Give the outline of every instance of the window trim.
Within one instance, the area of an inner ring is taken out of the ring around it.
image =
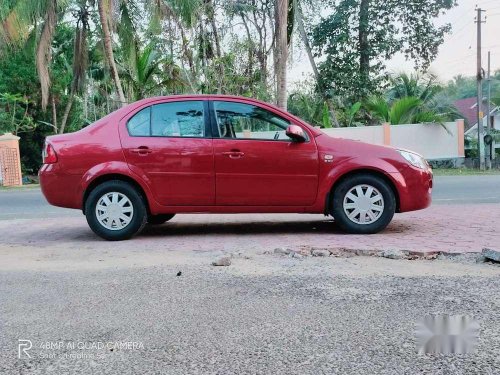
[[[305,130],[304,127],[297,124],[285,118],[281,115],[266,108],[256,104],[252,104],[241,101],[231,100],[226,100],[212,99],[208,101],[209,103],[209,110],[210,122],[212,134],[214,139],[230,140],[247,141],[257,141],[274,142],[278,142],[299,143],[290,139],[280,139],[252,138],[224,138],[220,137],[219,129],[217,123],[216,112],[214,102],[234,103],[257,107],[272,113],[286,121],[291,125],[296,125],[301,127],[303,131],[306,136],[306,140],[300,143],[309,143],[311,140],[311,136],[308,131]]]
[[[129,137],[138,138],[169,138],[192,139],[212,139],[212,129],[210,120],[209,105],[209,101],[204,99],[194,99],[192,100],[170,100],[161,102],[150,103],[134,111],[126,120],[125,126]],[[153,106],[164,104],[183,103],[187,102],[201,102],[203,107],[204,137],[188,136],[176,136],[154,135],[152,133],[152,120]],[[137,114],[146,108],[150,108],[149,115],[149,135],[131,135],[128,126],[130,120],[134,118]]]

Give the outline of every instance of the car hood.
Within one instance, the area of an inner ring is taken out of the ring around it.
[[[330,152],[333,154],[356,157],[361,156],[367,156],[383,158],[389,158],[400,157],[400,156],[397,150],[399,149],[392,146],[380,145],[368,143],[362,141],[336,137],[332,137],[324,133],[323,133],[315,138],[320,152]]]

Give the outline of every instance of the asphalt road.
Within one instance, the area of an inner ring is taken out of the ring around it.
[[[500,175],[483,175],[481,176],[436,176],[434,181],[433,200],[433,204],[500,203]],[[80,211],[60,208],[49,205],[38,188],[28,189],[8,190],[0,190],[0,220],[15,218],[43,218],[73,216],[82,215]]]

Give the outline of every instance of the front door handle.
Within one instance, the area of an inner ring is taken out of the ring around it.
[[[140,147],[132,149],[130,149],[131,154],[132,153],[136,153],[140,155],[146,155],[152,153],[152,149],[151,151],[147,146],[140,146]]]
[[[222,155],[227,156],[232,159],[237,159],[241,158],[245,155],[244,152],[239,151],[235,150],[234,150],[227,152],[223,152]]]

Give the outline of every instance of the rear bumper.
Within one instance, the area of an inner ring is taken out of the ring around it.
[[[432,197],[433,175],[431,169],[423,170],[408,166],[404,170],[397,174],[398,185],[399,201],[399,212],[405,212],[423,209],[429,207],[432,201]]]
[[[42,192],[48,202],[52,205],[67,208],[82,209],[82,204],[81,199],[79,199],[77,187],[78,187],[82,176],[64,173],[61,171],[57,163],[53,164],[43,164],[38,173]]]

